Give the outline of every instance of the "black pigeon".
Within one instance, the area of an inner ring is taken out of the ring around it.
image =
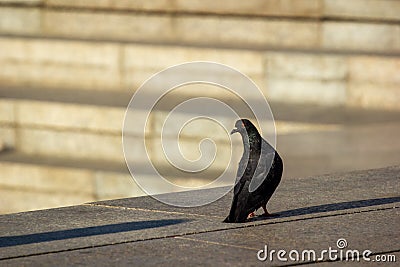
[[[266,216],[271,215],[267,212],[266,205],[280,182],[283,170],[283,162],[277,151],[265,140],[261,136],[255,126],[248,119],[240,119],[235,124],[236,128],[232,130],[231,134],[238,132],[242,137],[244,147],[244,151],[238,167],[236,182],[234,189],[234,195],[229,215],[224,221],[229,223],[238,222],[245,222],[248,217],[254,216],[254,212],[262,206]]]

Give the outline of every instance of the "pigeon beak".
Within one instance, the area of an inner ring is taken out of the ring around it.
[[[236,128],[234,128],[230,133],[231,135],[237,132],[238,132],[240,131]]]

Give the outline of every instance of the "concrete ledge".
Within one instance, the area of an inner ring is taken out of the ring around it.
[[[320,251],[329,247],[336,248],[336,241],[340,238],[346,238],[349,248],[363,251],[367,249],[372,251],[371,258],[375,255],[396,253],[400,252],[400,234],[398,224],[400,217],[400,182],[400,167],[390,167],[381,169],[344,173],[297,179],[284,180],[270,202],[269,210],[278,216],[271,219],[257,218],[242,224],[226,224],[221,222],[228,212],[231,199],[230,194],[209,205],[195,208],[176,208],[164,205],[149,197],[142,197],[84,204],[79,206],[6,215],[0,216],[0,263],[9,266],[32,265],[95,265],[100,263],[106,265],[129,265],[133,264],[150,265],[164,264],[203,265],[261,264],[257,259],[257,252],[266,245],[271,249],[299,250],[310,249]],[[211,191],[192,191],[188,193],[172,194],[171,198],[205,196]],[[273,265],[288,264],[274,260]]]

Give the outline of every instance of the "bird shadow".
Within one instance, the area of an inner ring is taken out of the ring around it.
[[[262,215],[257,216],[248,220],[249,221],[257,221],[270,219],[275,218],[283,218],[297,216],[319,213],[346,210],[358,208],[374,206],[393,203],[400,202],[400,197],[389,197],[387,198],[381,198],[362,200],[344,202],[328,204],[313,206],[294,209],[274,213],[267,217]]]
[[[138,221],[97,226],[78,228],[63,230],[23,235],[9,236],[4,236],[0,237],[0,247],[8,247],[21,245],[38,243],[75,238],[93,236],[117,233],[141,230],[144,229],[155,228],[178,224],[190,221],[187,219],[166,219],[162,220]]]

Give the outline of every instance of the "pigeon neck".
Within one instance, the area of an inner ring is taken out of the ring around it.
[[[261,138],[258,133],[252,133],[248,135],[248,138],[246,135],[242,135],[242,137],[244,148],[244,152],[246,153],[256,151],[260,151],[261,145]]]

